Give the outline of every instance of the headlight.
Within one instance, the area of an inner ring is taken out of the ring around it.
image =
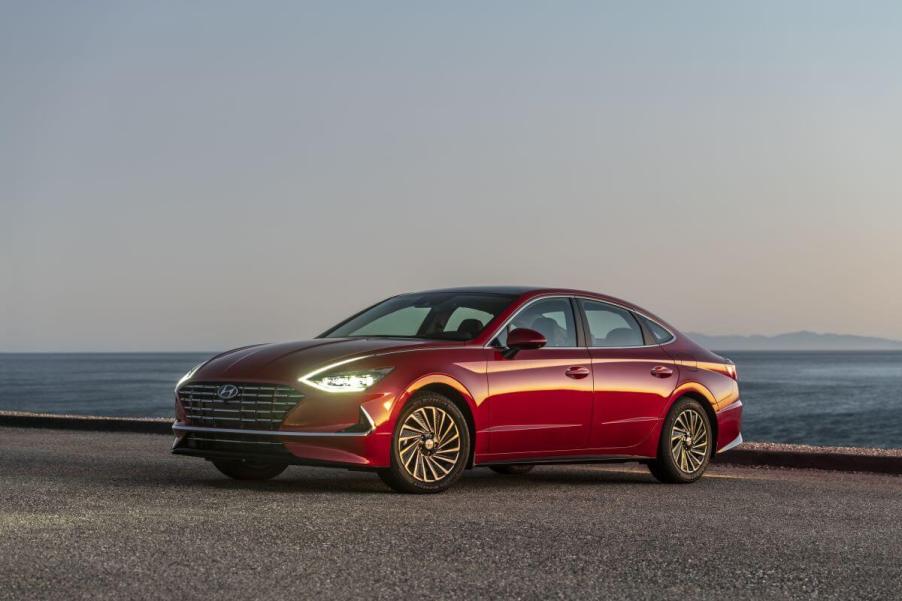
[[[176,390],[184,383],[190,379],[204,364],[206,362],[202,362],[194,367],[190,370],[180,379],[176,385]]]
[[[298,379],[300,381],[325,392],[357,392],[366,390],[378,382],[386,375],[391,372],[393,368],[370,369],[351,371],[339,371],[332,369],[336,366],[329,366]]]

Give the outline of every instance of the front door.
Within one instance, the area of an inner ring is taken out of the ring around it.
[[[568,297],[552,297],[533,301],[520,310],[495,340],[499,348],[489,358],[487,367],[489,422],[489,453],[498,460],[547,455],[579,454],[587,446],[593,407],[593,389],[589,351],[579,344],[573,304]],[[514,358],[505,358],[500,350],[505,344],[507,333],[519,327],[531,328],[543,334],[548,342],[544,348],[520,351]]]

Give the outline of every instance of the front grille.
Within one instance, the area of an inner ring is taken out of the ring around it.
[[[258,456],[263,455],[282,458],[290,461],[293,457],[281,442],[275,440],[269,435],[259,435],[228,433],[200,432],[191,432],[186,434],[179,447],[201,451],[208,451],[237,454],[248,456]]]
[[[184,409],[188,423],[198,426],[221,428],[258,430],[278,430],[288,411],[295,407],[302,398],[302,394],[290,386],[265,384],[235,384],[239,390],[238,396],[228,400],[219,399],[218,391],[223,383],[198,383],[185,385],[178,390],[178,397]]]

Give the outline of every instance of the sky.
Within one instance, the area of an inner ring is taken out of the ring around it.
[[[398,292],[460,285],[509,284],[561,286],[604,292],[635,302],[684,330],[716,334],[772,334],[801,329],[902,338],[902,4],[895,2],[296,2],[0,2],[0,351],[213,351],[257,342],[311,338],[352,312]]]

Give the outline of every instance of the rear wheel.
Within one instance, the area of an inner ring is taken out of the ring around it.
[[[491,470],[499,474],[508,475],[523,475],[531,471],[535,466],[531,464],[514,464],[510,465],[504,465],[490,466]]]
[[[219,471],[233,479],[249,481],[261,481],[270,479],[279,475],[287,468],[287,464],[258,463],[239,460],[215,460],[212,462]]]
[[[403,410],[395,427],[392,442],[391,467],[378,472],[383,481],[396,491],[404,493],[435,493],[444,491],[461,476],[469,456],[470,436],[466,421],[460,409],[445,396],[431,391],[416,394]]]
[[[649,470],[658,481],[670,483],[692,483],[702,476],[710,460],[713,448],[712,429],[707,413],[697,400],[687,397],[677,401],[671,409],[664,423],[656,459],[648,464]]]

